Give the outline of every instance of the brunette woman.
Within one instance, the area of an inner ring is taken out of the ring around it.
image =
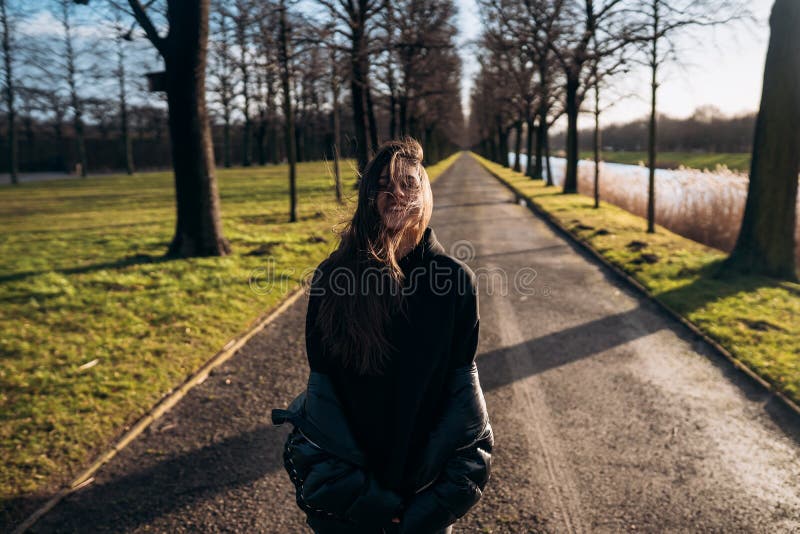
[[[338,248],[319,265],[312,280],[306,320],[307,355],[311,371],[308,389],[286,410],[274,410],[273,421],[291,420],[297,426],[287,442],[284,463],[297,488],[297,502],[308,515],[308,523],[316,533],[374,533],[393,532],[428,534],[452,532],[452,524],[478,502],[489,479],[493,436],[475,364],[479,330],[478,300],[475,274],[465,263],[447,254],[429,224],[433,208],[431,185],[422,162],[422,148],[417,141],[407,138],[382,144],[360,180],[356,211],[342,232]]]

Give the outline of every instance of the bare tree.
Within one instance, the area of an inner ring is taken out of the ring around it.
[[[590,81],[588,85],[593,89],[594,97],[594,107],[593,111],[594,119],[593,147],[594,157],[594,208],[599,208],[600,196],[599,192],[601,151],[601,133],[600,120],[602,112],[600,92],[609,79],[617,75],[628,71],[628,62],[626,58],[626,46],[635,43],[628,35],[628,29],[623,27],[610,27],[601,26],[594,34],[592,40],[593,56],[591,60]],[[620,46],[619,39],[624,39]],[[610,47],[611,51],[607,51],[606,47]]]
[[[242,104],[241,110],[244,120],[244,129],[242,139],[242,165],[246,167],[251,165],[252,159],[252,146],[251,142],[253,135],[251,111],[252,96],[251,91],[251,70],[253,66],[253,60],[250,53],[250,46],[252,39],[251,31],[253,23],[251,11],[255,8],[252,0],[234,0],[233,9],[228,13],[234,24],[234,33],[238,56],[235,60],[235,65],[239,72],[240,89],[239,93]]]
[[[69,98],[73,113],[73,125],[75,133],[76,145],[81,176],[86,178],[88,169],[85,139],[83,112],[83,103],[78,90],[76,54],[73,35],[72,10],[72,0],[58,0],[60,21],[63,31],[63,36],[65,67],[65,76],[69,90]]]
[[[3,91],[6,103],[7,116],[9,172],[12,184],[18,184],[18,171],[19,167],[18,156],[18,147],[16,127],[16,110],[15,103],[16,91],[14,73],[14,61],[15,44],[11,33],[13,28],[8,6],[8,0],[0,0],[0,27],[2,31],[3,77],[4,86]]]
[[[277,23],[277,12],[270,3],[266,3],[261,9],[256,18],[259,30],[257,43],[258,51],[258,56],[261,62],[260,68],[263,85],[260,97],[259,111],[260,123],[259,128],[263,133],[264,140],[259,141],[259,157],[264,163],[268,159],[273,163],[279,163],[279,149],[278,134],[276,126],[278,121],[276,98],[278,92],[277,85],[279,77],[278,44],[276,29]],[[263,151],[263,141],[267,143],[267,150]]]
[[[375,16],[384,6],[385,0],[354,0],[346,2],[333,0],[315,0],[327,9],[332,20],[337,23],[336,33],[344,38],[345,44],[339,45],[349,55],[351,95],[358,165],[359,172],[363,171],[374,147],[377,136],[369,86],[369,72],[370,68],[369,47]]]
[[[533,68],[535,77],[527,83],[527,72],[519,81],[528,86],[527,90],[519,87],[522,96],[527,134],[527,145],[528,163],[525,174],[535,179],[543,179],[545,156],[549,151],[549,128],[554,124],[553,113],[559,116],[563,113],[556,108],[562,93],[557,87],[559,73],[553,53],[553,47],[558,36],[558,22],[562,14],[564,0],[554,2],[539,0],[481,0],[486,26],[496,25],[499,33],[519,49],[519,62],[527,61]],[[535,157],[532,157],[534,136],[536,140]],[[552,177],[548,172],[548,185],[552,185]]]
[[[213,38],[211,42],[211,75],[212,79],[211,90],[221,108],[223,123],[223,145],[222,150],[224,167],[228,168],[232,167],[231,156],[231,124],[233,107],[235,78],[233,61],[231,55],[231,29],[229,25],[230,18],[227,10],[219,2],[215,2],[212,19],[213,23]]]
[[[612,54],[627,44],[629,40],[625,34],[615,35],[611,28],[617,26],[617,20],[625,13],[623,0],[585,1],[563,1],[559,0],[556,4],[559,21],[557,28],[557,38],[550,40],[550,47],[565,76],[565,111],[567,116],[566,167],[563,189],[564,193],[577,193],[578,151],[579,143],[578,118],[588,87],[586,82],[584,68],[600,50],[590,47],[594,37],[604,26],[610,43],[602,50],[607,54]],[[581,31],[574,31],[577,26]]]
[[[339,108],[341,76],[341,71],[339,59],[337,55],[337,49],[329,46],[330,77],[331,93],[332,119],[333,137],[332,150],[334,162],[334,172],[335,194],[338,203],[343,204],[342,188],[340,166],[340,156],[339,151],[341,140],[340,112]]]
[[[166,20],[168,31],[166,38],[160,35],[145,7],[137,0],[127,0],[133,15],[165,62],[164,82],[169,112],[169,127],[176,188],[177,219],[175,233],[167,252],[168,256],[188,257],[228,255],[231,248],[222,231],[212,140],[206,106],[206,68],[209,25],[209,0],[166,0]],[[114,0],[108,0],[113,6],[120,7]],[[85,4],[88,0],[75,0]]]
[[[636,0],[635,7],[626,11],[639,17],[637,41],[643,43],[646,58],[645,63],[650,70],[651,78],[650,84],[651,102],[648,142],[649,175],[648,190],[647,233],[655,232],[655,182],[657,131],[657,94],[659,86],[659,70],[668,62],[677,58],[675,38],[690,27],[719,25],[748,15],[744,2],[737,0]]]
[[[289,23],[286,0],[280,0],[279,7],[279,51],[278,56],[280,64],[280,74],[283,93],[283,100],[285,123],[285,131],[286,147],[289,166],[290,198],[290,222],[297,222],[296,208],[297,204],[296,183],[296,143],[291,84],[292,76],[290,63],[291,59],[291,34],[292,30]]]
[[[125,46],[125,41],[132,41],[132,31],[124,29],[119,12],[115,11],[116,18],[115,23],[116,36],[115,39],[117,60],[117,64],[115,74],[118,84],[120,131],[125,158],[126,172],[130,175],[135,172],[132,143],[130,134],[128,110],[128,101],[127,72],[126,68],[127,60]]]
[[[735,247],[722,267],[722,273],[736,273],[759,274],[794,280],[798,279],[795,255],[796,208],[800,162],[800,78],[800,35],[796,32],[800,24],[800,4],[795,0],[775,0],[770,19],[771,32],[764,73],[762,97],[755,130],[748,194],[741,228]]]

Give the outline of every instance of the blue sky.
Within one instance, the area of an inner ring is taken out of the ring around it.
[[[773,0],[751,0],[750,5],[759,20],[747,27],[707,29],[693,32],[693,39],[685,39],[683,45],[692,64],[681,67],[670,64],[660,75],[662,85],[659,93],[660,111],[678,117],[689,116],[698,106],[713,105],[730,114],[757,110],[760,101],[763,69],[769,35],[768,18]],[[633,97],[624,100],[607,111],[604,118],[607,123],[625,121],[641,117],[648,112],[649,102],[645,98]],[[480,32],[480,20],[475,0],[457,0],[462,43],[477,37]],[[648,94],[647,72],[636,72],[618,84],[622,93]],[[462,46],[464,69],[463,101],[467,105],[471,79],[477,68],[474,57]]]

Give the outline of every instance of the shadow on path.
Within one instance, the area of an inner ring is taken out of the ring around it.
[[[262,426],[210,445],[159,461],[153,465],[103,483],[88,486],[67,498],[60,504],[57,522],[52,522],[53,516],[46,516],[34,527],[33,532],[84,532],[129,531],[152,522],[161,516],[200,501],[206,501],[233,488],[245,486],[276,470],[283,469],[281,455],[287,429]]]

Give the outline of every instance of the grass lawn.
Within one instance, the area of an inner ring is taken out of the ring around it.
[[[800,403],[800,284],[785,282],[763,277],[741,276],[724,280],[714,279],[713,274],[720,261],[727,257],[724,253],[675,234],[658,225],[656,234],[647,234],[642,229],[646,227],[643,219],[608,203],[602,202],[600,209],[593,209],[593,199],[579,194],[564,195],[558,187],[545,187],[542,181],[536,181],[478,156],[473,155],[486,167],[519,190],[541,208],[553,215],[574,234],[639,281],[657,298],[688,319],[726,348],[736,357],[794,401]]]
[[[706,169],[713,171],[719,165],[723,165],[732,170],[748,173],[750,169],[751,153],[705,153],[683,152],[660,152],[657,157],[657,166],[661,168],[674,169],[682,166],[701,170]],[[604,151],[601,155],[601,159],[606,162],[638,165],[641,161],[646,166],[648,161],[648,154],[644,152],[636,152],[620,151],[616,152]],[[580,152],[580,158],[594,160],[593,152]]]
[[[175,226],[174,186],[171,172],[61,180],[0,187],[0,360],[0,511],[17,498],[49,492],[65,481],[132,422],[262,314],[276,306],[337,245],[332,226],[347,219],[355,205],[353,162],[343,163],[344,192],[352,199],[342,208],[334,200],[332,173],[323,162],[298,165],[298,222],[288,223],[288,167],[280,166],[218,170],[223,229],[235,252],[228,257],[162,261]],[[272,290],[256,293],[249,286],[251,270],[271,266],[275,272]],[[432,181],[455,160],[455,155],[427,169]]]

